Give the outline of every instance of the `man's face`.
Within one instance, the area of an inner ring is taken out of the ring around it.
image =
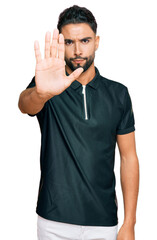
[[[65,57],[66,65],[73,71],[82,66],[85,72],[93,63],[94,65],[95,52],[98,47],[99,39],[99,37],[95,35],[95,34],[89,25],[85,23],[80,23],[76,24],[68,24],[62,27],[62,32],[60,32],[64,35],[65,43]]]

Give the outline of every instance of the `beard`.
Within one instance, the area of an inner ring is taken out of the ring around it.
[[[73,71],[81,67],[85,70],[83,72],[87,71],[90,66],[91,66],[93,62],[95,57],[95,52],[94,54],[88,57],[89,58],[85,58],[79,57],[79,56],[75,58],[71,58],[69,59],[65,57],[66,65]],[[77,59],[86,60],[85,64],[84,64],[82,67],[80,63],[77,63],[75,67],[73,63],[72,62],[72,61]]]

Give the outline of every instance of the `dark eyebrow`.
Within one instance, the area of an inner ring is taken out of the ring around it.
[[[86,37],[82,39],[79,40],[81,41],[85,40],[92,39],[92,37]],[[71,39],[65,39],[65,42],[70,41],[74,42],[73,41],[72,39]]]
[[[81,41],[84,40],[92,39],[92,37],[88,37],[81,39]]]
[[[73,43],[73,40],[69,39],[64,39],[66,43],[66,41],[72,41]]]

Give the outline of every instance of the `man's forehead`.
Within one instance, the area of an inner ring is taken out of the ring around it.
[[[62,27],[62,34],[63,34],[65,38],[70,39],[79,38],[77,39],[82,39],[88,37],[94,37],[94,33],[90,26],[88,24],[84,23],[80,23],[76,24],[68,24]]]

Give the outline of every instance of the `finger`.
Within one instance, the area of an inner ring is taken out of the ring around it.
[[[51,33],[49,32],[47,32],[45,36],[45,58],[49,58],[50,56],[50,45],[51,37]]]
[[[59,33],[58,29],[55,29],[53,32],[52,43],[50,49],[51,58],[52,57],[56,57],[57,55],[58,40],[58,37]]]
[[[76,79],[77,79],[84,70],[81,66],[80,68],[77,69],[73,72],[67,77],[70,82],[70,84]]]
[[[35,55],[36,59],[36,63],[37,63],[41,62],[42,58],[41,59],[41,54],[40,50],[39,43],[38,41],[35,41],[34,44]]]
[[[59,41],[58,54],[58,58],[61,58],[59,59],[64,60],[64,38],[63,34],[59,34]]]

